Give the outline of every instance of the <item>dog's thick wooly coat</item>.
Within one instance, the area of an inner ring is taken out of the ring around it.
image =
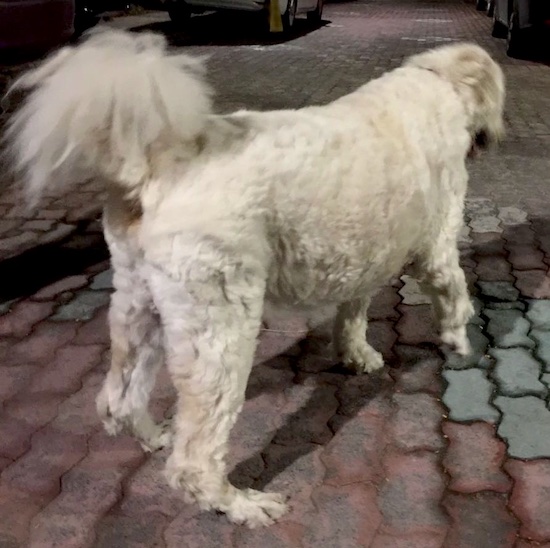
[[[461,353],[469,352],[465,326],[473,311],[456,251],[467,184],[465,159],[476,136],[483,134],[494,140],[501,134],[504,91],[502,71],[483,49],[471,44],[448,45],[409,58],[404,65],[327,105],[285,111],[212,114],[210,89],[203,81],[201,61],[167,51],[164,38],[154,35],[107,31],[94,33],[78,47],[66,47],[15,83],[32,91],[13,119],[8,134],[16,166],[25,173],[29,198],[35,201],[45,189],[56,184],[70,186],[93,176],[106,182],[109,192],[104,218],[105,232],[112,256],[115,289],[110,310],[112,365],[96,403],[109,433],[128,428],[152,450],[171,441],[171,429],[153,422],[147,406],[158,368],[165,361],[179,395],[167,473],[171,485],[182,489],[203,508],[224,511],[232,521],[252,527],[271,523],[287,511],[282,495],[234,488],[227,479],[225,460],[229,433],[243,403],[265,299],[286,305],[304,306],[338,304],[333,343],[340,359],[361,373],[382,368],[382,356],[366,343],[367,310],[372,294],[411,261],[418,279],[432,297],[443,340]]]

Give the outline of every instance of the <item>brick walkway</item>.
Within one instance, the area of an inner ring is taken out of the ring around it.
[[[369,338],[390,364],[379,376],[357,377],[344,374],[325,357],[329,314],[308,318],[267,315],[243,412],[232,435],[231,479],[240,486],[282,491],[290,496],[291,512],[272,528],[252,531],[228,524],[222,515],[200,513],[167,486],[161,474],[167,451],[148,456],[128,437],[109,438],[100,430],[93,402],[109,362],[106,313],[111,275],[105,262],[83,267],[40,289],[13,277],[23,296],[12,295],[0,308],[0,547],[242,547],[505,548],[550,547],[550,412],[548,406],[550,376],[550,225],[545,200],[550,164],[545,155],[550,137],[550,67],[505,59],[501,42],[489,38],[489,21],[468,3],[376,0],[328,5],[325,17],[333,23],[285,44],[264,44],[252,37],[238,44],[230,33],[219,38],[206,19],[201,39],[171,34],[175,45],[188,44],[191,51],[213,53],[211,68],[221,110],[247,106],[270,108],[322,102],[346,92],[368,78],[398,64],[403,56],[448,39],[473,38],[490,49],[504,65],[509,85],[508,139],[500,151],[492,152],[472,165],[472,181],[461,253],[478,312],[469,329],[475,352],[464,360],[444,356],[437,348],[427,299],[406,274],[382,291],[371,308]],[[5,240],[25,234],[30,246],[54,233],[58,225],[70,225],[62,245],[80,249],[97,244],[97,226],[70,221],[79,209],[84,220],[96,213],[98,188],[89,187],[82,193],[52,198],[33,219],[13,213],[17,195],[4,194],[0,228],[15,218]],[[165,375],[161,374],[152,405],[157,419],[170,414],[175,395]],[[42,278],[46,265],[31,262],[17,276]],[[27,223],[49,219],[42,212],[61,210],[52,226]],[[145,16],[153,27],[168,29],[160,16]],[[15,245],[5,254],[15,260],[25,248]]]

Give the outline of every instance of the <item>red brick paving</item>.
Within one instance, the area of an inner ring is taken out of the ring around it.
[[[476,258],[477,265],[476,272],[479,280],[486,281],[506,281],[513,282],[514,278],[511,273],[511,265],[504,257],[492,256],[480,256]]]
[[[509,460],[506,465],[506,470],[512,477],[514,481],[514,488],[510,500],[510,508],[521,521],[520,535],[525,538],[542,542],[550,540],[550,460],[542,459],[526,462],[515,460]]]
[[[426,305],[409,306],[401,305],[397,306],[401,316],[395,327],[400,336],[399,340],[402,344],[413,345],[425,344],[429,342],[434,344],[438,344],[437,331],[434,319],[431,305],[425,304]]]
[[[401,367],[391,370],[391,374],[396,382],[395,391],[409,393],[424,392],[439,396],[443,391],[442,379],[440,375],[440,371],[443,361],[436,352],[403,345],[396,345],[396,352]]]
[[[443,432],[448,437],[449,445],[446,455],[442,462],[451,478],[448,487],[457,492],[465,494],[476,493],[483,491],[492,491],[502,493],[507,493],[511,486],[510,478],[503,472],[502,467],[506,454],[506,447],[503,441],[497,438],[494,426],[483,422],[478,422],[471,424],[458,424],[447,421],[443,425]]]
[[[469,548],[491,546],[502,548],[513,548],[516,541],[517,522],[508,510],[506,496],[489,492],[483,492],[470,495],[449,494],[445,497],[444,506],[451,518],[451,524],[444,546],[451,548]]]
[[[397,536],[403,536],[424,533],[442,534],[448,526],[448,520],[439,503],[443,495],[445,487],[445,481],[440,469],[438,457],[435,453],[423,451],[415,454],[390,454],[384,457],[384,466],[386,470],[386,476],[380,487],[378,503],[383,516],[382,531]]]
[[[445,443],[441,436],[440,428],[441,420],[445,413],[445,408],[439,403],[435,397],[427,394],[418,393],[416,394],[395,394],[392,399],[395,407],[394,415],[391,424],[391,431],[395,445],[402,451],[407,452],[424,450],[431,451],[436,451],[444,448]]]
[[[543,262],[544,254],[538,249],[533,246],[520,244],[513,244],[506,246],[509,253],[508,258],[514,270],[520,271],[538,269],[546,271],[548,266]]]
[[[550,299],[550,277],[548,274],[547,270],[527,270],[521,271],[513,271],[516,278],[516,286],[525,297],[537,299]]]
[[[25,302],[16,304],[9,314],[0,317],[0,336],[11,336],[21,338],[29,334],[33,326],[52,314],[53,306],[52,302],[37,303],[26,301]]]
[[[401,367],[366,378],[331,372],[309,372],[299,368],[300,356],[284,356],[265,360],[254,368],[248,391],[249,399],[233,434],[230,461],[236,466],[231,475],[234,482],[290,495],[291,512],[269,530],[249,531],[233,527],[222,516],[201,513],[168,487],[161,473],[167,452],[146,456],[136,441],[126,436],[110,438],[100,429],[93,400],[103,378],[108,356],[104,308],[91,320],[74,328],[70,322],[51,322],[47,317],[35,324],[30,335],[24,336],[14,321],[14,332],[7,334],[8,347],[22,348],[23,341],[38,344],[29,354],[7,352],[3,368],[10,388],[2,390],[4,407],[0,427],[0,523],[10,520],[10,527],[0,525],[0,539],[29,546],[372,546],[375,547],[431,547],[534,546],[550,542],[550,460],[524,461],[506,460],[504,443],[495,436],[494,426],[481,422],[455,424],[444,419],[445,410],[440,401],[443,388],[439,374],[442,360],[434,349],[404,345],[400,337],[392,349]],[[173,398],[173,391],[162,385],[156,389],[154,403],[165,412]],[[53,311],[63,292],[52,291],[49,309]],[[32,342],[37,336],[47,346],[44,354],[37,352],[40,344]],[[293,345],[304,335],[284,335]]]

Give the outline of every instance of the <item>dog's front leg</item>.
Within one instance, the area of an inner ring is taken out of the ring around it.
[[[466,329],[467,324],[474,312],[473,306],[470,300],[464,273],[459,264],[458,251],[450,247],[446,247],[445,251],[441,250],[441,254],[432,255],[424,264],[424,273],[419,277],[420,285],[431,297],[440,330],[442,342],[448,345],[459,354],[466,355],[471,351]]]
[[[470,299],[464,272],[459,263],[459,253],[457,245],[457,236],[463,221],[462,202],[457,200],[447,217],[443,220],[441,231],[434,240],[429,243],[415,265],[415,274],[425,292],[431,297],[441,334],[441,340],[461,355],[467,355],[471,350],[466,329],[467,323],[474,314],[474,310]]]
[[[365,338],[368,325],[367,312],[370,301],[369,297],[346,302],[339,306],[334,325],[333,343],[337,358],[341,360],[346,366],[352,368],[358,373],[369,373],[383,367],[384,363],[382,355],[370,346]]]
[[[211,266],[192,266],[187,282],[176,281],[157,271],[152,277],[152,286],[156,304],[162,318],[168,367],[178,394],[173,451],[167,462],[166,473],[169,483],[176,488],[182,488],[190,501],[196,501],[203,510],[213,509],[225,512],[231,521],[253,527],[271,524],[287,511],[282,495],[234,487],[228,480],[225,461],[230,430],[234,424],[243,403],[261,321],[265,282],[248,273],[210,271]]]

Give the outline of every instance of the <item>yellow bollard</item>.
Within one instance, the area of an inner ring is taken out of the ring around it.
[[[270,32],[274,33],[277,32],[283,32],[283,27],[279,4],[279,0],[269,0],[269,22]]]

